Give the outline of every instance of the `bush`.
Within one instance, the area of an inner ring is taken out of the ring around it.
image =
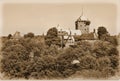
[[[56,45],[60,46],[61,45],[60,42],[60,37],[58,37],[58,31],[54,26],[52,29],[51,27],[48,31],[46,36],[45,37],[45,41],[46,45],[51,46],[52,45]]]
[[[97,66],[96,62],[96,58],[90,55],[86,55],[82,57],[80,61],[80,65],[81,69],[96,69]]]
[[[73,48],[74,47],[69,47],[65,49],[58,49],[58,46],[56,45],[47,46],[43,41],[34,37],[35,38],[22,38],[18,40],[12,40],[12,39],[4,41],[2,48],[2,52],[1,52],[3,59],[2,57],[1,64],[1,70],[5,75],[6,76],[10,78],[23,78],[28,79],[32,78],[37,79],[46,79],[61,78],[65,78],[69,77],[79,71],[81,72],[81,76],[96,77],[100,77],[98,78],[105,77],[105,78],[108,77],[115,75],[116,72],[118,68],[119,62],[119,55],[115,45],[111,44],[110,42],[104,41],[96,41],[92,43],[91,42],[83,41],[78,42],[77,46]],[[71,63],[75,60],[76,60],[80,62],[81,63],[74,63],[76,64]]]
[[[24,38],[29,38],[27,37],[32,38],[34,37],[34,33],[30,32],[26,34],[25,33]]]

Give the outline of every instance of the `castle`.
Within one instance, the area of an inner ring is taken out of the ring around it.
[[[95,28],[93,32],[90,32],[89,29],[91,23],[90,20],[87,19],[83,14],[83,12],[80,17],[75,21],[75,25],[74,29],[68,29],[68,30],[63,28],[63,30],[59,25],[56,27],[58,31],[58,35],[61,39],[61,43],[64,43],[66,46],[73,45],[78,41],[83,40],[91,41],[92,39],[92,41],[97,39],[97,35],[95,31]],[[16,32],[13,36],[14,39],[18,39],[22,36],[20,36],[20,32]]]
[[[69,30],[71,29],[67,30],[63,29],[59,27],[57,27],[58,31],[59,31],[58,34],[60,35],[62,33],[66,34],[65,35],[70,33],[70,31],[72,35],[76,35],[87,34],[89,33],[89,27],[91,22],[82,14],[81,15],[75,22],[75,29],[73,30]]]
[[[90,23],[91,23],[90,20],[88,20],[82,13],[81,15],[75,22],[75,29],[71,29],[73,30],[69,29],[69,30],[63,29],[59,27],[57,27],[58,31],[58,35],[60,36],[62,41],[65,42],[65,43],[67,46],[72,45],[74,45],[76,40],[77,35],[79,38],[80,39],[76,41],[84,40],[88,40],[91,41],[92,39],[92,41],[97,39],[97,35],[94,28],[93,32],[91,32],[89,31]]]
[[[82,34],[88,34],[89,32],[90,21],[84,16],[83,17],[83,13],[75,22],[75,28],[76,30],[80,30]]]

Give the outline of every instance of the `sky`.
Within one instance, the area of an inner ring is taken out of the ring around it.
[[[117,25],[116,23],[117,21],[117,9],[116,5],[112,4],[100,3],[102,4],[86,3],[83,4],[79,3],[42,3],[43,4],[39,3],[25,3],[21,4],[17,3],[14,4],[8,3],[3,5],[3,30],[2,28],[3,35],[13,34],[17,31],[19,31],[22,33],[20,34],[25,34],[29,32],[32,32],[36,34],[41,34],[46,33],[48,29],[52,27],[56,27],[59,23],[59,26],[65,29],[75,29],[75,22],[81,14],[82,13],[82,9],[83,7],[83,12],[84,16],[90,20],[91,21],[90,28],[90,32],[92,32],[94,28],[96,29],[100,26],[105,26],[110,34],[116,34],[117,28],[116,29]]]

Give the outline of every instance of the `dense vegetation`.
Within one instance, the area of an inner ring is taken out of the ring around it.
[[[52,29],[51,27],[48,31],[46,36],[45,37],[45,42],[48,46],[55,45],[60,46],[61,44],[60,40],[61,41],[59,36],[58,38],[58,31],[54,26]]]
[[[60,48],[60,39],[57,32],[58,32],[56,28],[53,28],[49,29],[46,36],[36,36],[31,32],[18,39],[14,38],[13,39],[11,34],[10,34],[6,37],[2,38],[2,42],[1,55],[2,56],[1,63],[1,67],[0,69],[6,78],[11,78],[11,79],[15,78],[32,79],[30,78],[37,79],[61,79],[69,77],[79,72],[79,76],[82,76],[86,78],[91,78],[89,77],[96,78],[108,78],[115,75],[118,70],[119,60],[119,56],[118,51],[116,47],[117,45],[117,41],[115,36],[109,36],[107,30],[103,27],[99,27],[98,30],[98,34],[99,40],[91,41],[91,42],[83,40],[78,41],[76,45],[70,47],[64,48]],[[86,38],[88,36],[86,35],[85,35]],[[84,38],[84,34],[83,37]]]
[[[117,38],[116,36],[111,36],[107,30],[104,26],[100,26],[99,28],[98,26],[98,33],[97,31],[99,40],[107,41],[116,46],[118,45]]]
[[[3,47],[2,45],[2,50],[1,54],[3,57],[1,61],[1,73],[2,71],[5,75],[5,77],[14,78],[23,78],[28,79],[32,78],[37,79],[52,79],[59,78],[61,79],[66,78],[76,73],[76,72],[80,72],[81,73],[79,76],[89,77],[100,78],[104,78],[109,77],[115,75],[116,72],[119,64],[118,61],[118,52],[115,46],[112,44],[106,41],[101,41],[99,40],[92,43],[84,41],[82,41],[78,42],[77,46],[73,47],[69,47],[65,49],[57,49],[59,48],[55,45],[48,46],[40,39],[44,39],[44,37],[31,37],[33,38],[28,37],[26,38],[22,38],[18,40],[12,39],[8,39],[4,40]],[[79,60],[80,63],[73,64],[71,63],[75,60]]]

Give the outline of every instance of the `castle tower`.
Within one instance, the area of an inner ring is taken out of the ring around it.
[[[86,34],[89,33],[89,29],[90,21],[86,18],[85,17],[83,14],[83,11],[81,15],[75,22],[75,28],[76,30],[80,30],[82,34]]]

